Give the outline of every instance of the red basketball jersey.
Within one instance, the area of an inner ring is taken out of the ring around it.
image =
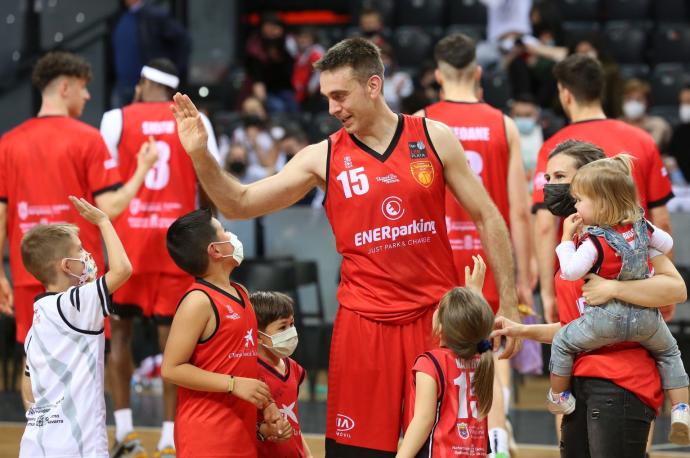
[[[229,393],[215,393],[198,391],[178,386],[177,408],[175,422],[175,442],[179,457],[232,457],[253,458],[257,457],[256,444],[256,425],[257,415],[255,406]],[[239,295],[238,298],[201,279],[197,279],[185,295],[192,291],[201,291],[207,295],[216,317],[217,327],[211,337],[198,343],[192,354],[189,363],[197,367],[211,372],[258,379],[257,346],[257,321],[247,293],[239,284],[232,283]]]
[[[456,275],[445,227],[445,182],[442,165],[429,138],[424,118],[399,115],[398,128],[385,154],[379,154],[342,129],[332,135],[329,140],[325,209],[334,233],[338,252],[342,255],[341,278],[337,296],[342,306],[375,320],[402,323],[408,322],[420,316],[428,308],[436,305],[444,293],[456,284]]]
[[[149,136],[153,136],[156,142],[159,158],[153,168],[148,172],[144,183],[128,207],[114,223],[136,273],[159,272],[178,274],[183,273],[173,262],[167,251],[165,238],[167,230],[174,220],[196,208],[197,181],[192,162],[179,141],[175,120],[168,102],[158,103],[136,103],[122,108],[122,131],[118,149],[118,162],[120,173],[126,180],[134,174],[137,166],[137,154],[141,146]]]
[[[0,141],[0,202],[7,202],[7,232],[10,244],[10,264],[14,286],[24,286],[39,285],[38,281],[25,270],[21,260],[20,243],[24,234],[37,224],[70,223],[77,225],[80,229],[79,236],[85,249],[91,252],[100,270],[104,268],[100,234],[97,227],[81,217],[68,199],[69,194],[84,198],[94,204],[94,197],[102,193],[115,190],[121,185],[120,175],[98,130],[84,123],[66,116],[44,116],[30,119],[4,135]]]
[[[293,429],[293,435],[288,441],[282,442],[263,441],[258,443],[258,458],[301,458],[305,456],[303,446],[298,414],[298,403],[299,387],[303,381],[306,373],[298,363],[289,358],[284,358],[286,370],[285,374],[281,374],[270,364],[259,358],[259,378],[267,384],[279,410],[289,421]],[[259,421],[263,421],[263,416],[259,411]]]
[[[419,356],[413,368],[412,383],[415,383],[416,372],[422,372],[434,378],[438,389],[437,399],[436,418],[429,437],[417,456],[433,458],[452,458],[486,457],[488,440],[487,418],[479,419],[477,399],[471,388],[476,366],[479,360],[479,356],[472,360],[460,360],[449,348],[437,348]],[[414,390],[408,403],[411,407],[406,423],[406,429],[414,415]]]
[[[671,184],[659,152],[653,139],[647,132],[618,120],[610,119],[577,122],[563,128],[545,142],[539,152],[534,181],[533,201],[534,209],[545,208],[544,203],[543,188],[546,181],[544,177],[549,154],[557,145],[566,140],[577,140],[590,142],[602,148],[605,154],[610,157],[623,153],[631,155],[634,159],[633,164],[633,175],[637,188],[638,197],[641,205],[645,210],[666,204],[673,196]]]
[[[428,118],[440,121],[449,126],[463,146],[470,167],[480,179],[508,226],[510,228],[510,210],[507,185],[510,154],[503,113],[485,103],[472,103],[448,101],[442,101],[426,107],[425,113]],[[458,202],[452,192],[446,191],[446,222],[449,239],[458,276],[457,282],[464,286],[464,267],[473,265],[472,256],[479,254],[486,258],[477,228],[470,216]],[[499,301],[499,297],[492,269],[487,269],[483,293],[488,302],[497,310]]]
[[[609,380],[619,386],[632,392],[643,402],[658,412],[664,400],[664,396],[661,386],[661,380],[655,361],[647,351],[637,343],[626,342],[605,347],[577,355],[573,371],[573,376],[600,378]],[[583,311],[585,302],[582,293],[583,280],[569,281],[562,279],[558,271],[555,276],[555,289],[560,320],[562,325],[580,317]]]

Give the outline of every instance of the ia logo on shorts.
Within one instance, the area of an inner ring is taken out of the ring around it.
[[[402,199],[396,196],[389,196],[382,202],[381,208],[383,215],[388,219],[394,221],[399,219],[405,214],[405,209],[403,208]]]
[[[355,426],[354,420],[347,416],[342,414],[337,414],[336,419],[336,432],[341,433],[346,432],[352,430]]]

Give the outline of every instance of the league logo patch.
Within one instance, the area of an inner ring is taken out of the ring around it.
[[[408,142],[408,145],[410,153],[410,158],[414,160],[415,159],[423,159],[429,157],[426,150],[425,145],[422,141],[416,141],[414,142]]]
[[[430,187],[434,180],[434,168],[430,160],[425,160],[423,161],[417,161],[410,163],[410,167],[411,173],[414,179],[421,185],[427,188]]]
[[[456,425],[459,436],[463,439],[468,439],[469,437],[469,429],[467,423],[463,422],[461,422]]]

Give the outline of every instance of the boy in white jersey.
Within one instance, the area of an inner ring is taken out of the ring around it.
[[[25,386],[30,383],[32,404],[26,414],[27,425],[20,444],[20,457],[76,457],[105,458],[109,457],[105,418],[104,383],[104,320],[111,310],[109,295],[124,284],[131,274],[132,266],[108,216],[85,200],[69,196],[72,202],[83,218],[99,227],[106,248],[110,269],[104,276],[97,278],[97,268],[90,254],[83,249],[76,226],[67,224],[37,225],[26,233],[21,242],[22,261],[27,270],[42,283],[47,292],[37,297],[34,303],[33,323],[25,342],[26,363]]]

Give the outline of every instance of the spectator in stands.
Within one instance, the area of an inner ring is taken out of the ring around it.
[[[142,0],[124,0],[125,9],[116,21],[112,34],[113,65],[115,76],[115,82],[111,100],[112,105],[117,108],[121,107],[132,102],[134,97],[134,89],[140,78],[140,73],[144,63],[156,58],[164,57],[173,61],[183,82],[186,78],[189,56],[191,49],[191,40],[189,34],[180,23],[163,10],[147,3]]]
[[[390,108],[395,112],[400,112],[403,99],[412,95],[414,88],[413,82],[411,76],[406,72],[399,69],[394,54],[393,48],[387,44],[383,44],[380,48],[382,61],[384,65],[384,97]]]
[[[653,116],[648,114],[648,110],[650,106],[650,101],[651,89],[648,83],[638,79],[634,78],[625,82],[623,89],[622,111],[623,115],[621,119],[627,123],[640,128],[648,132],[654,139],[660,152],[665,152],[671,137],[671,128],[668,122],[659,116]]]
[[[295,57],[295,62],[292,75],[292,83],[295,93],[295,100],[304,108],[313,104],[315,98],[321,98],[319,92],[319,72],[313,68],[313,64],[321,58],[325,51],[323,47],[318,41],[318,35],[316,30],[312,27],[304,27],[296,36],[297,53]]]
[[[682,88],[679,94],[679,118],[680,122],[673,130],[672,136],[668,148],[668,153],[675,158],[676,162],[686,181],[690,178],[690,85]]]
[[[500,60],[502,54],[510,51],[513,47],[517,38],[523,35],[531,33],[530,12],[532,5],[532,0],[479,0],[487,6],[487,40],[479,43],[477,47],[477,61],[483,67],[487,68]]]
[[[385,28],[384,20],[380,11],[372,8],[363,8],[360,13],[359,20],[359,34],[363,37],[368,39],[378,46],[380,47],[388,43],[388,38]]]
[[[246,56],[246,69],[252,85],[252,94],[265,103],[269,112],[298,112],[298,107],[292,85],[292,78],[296,45],[292,37],[287,36],[284,24],[276,14],[268,12],[262,15],[258,32],[251,35],[247,41],[245,52]]]
[[[416,78],[413,81],[414,88],[412,94],[402,100],[401,107],[401,112],[408,114],[414,113],[433,103],[438,101],[440,97],[441,86],[436,79],[435,74],[436,65],[434,61],[424,62]]]
[[[577,41],[571,49],[571,53],[583,54],[588,55],[597,59],[601,62],[604,72],[605,83],[604,88],[604,96],[602,100],[603,108],[607,117],[612,118],[620,117],[621,111],[622,82],[618,66],[608,53],[603,45],[599,36],[593,33],[588,36]]]
[[[257,164],[249,165],[249,155],[247,150],[242,144],[236,143],[232,143],[226,158],[225,165],[225,170],[238,180],[243,184],[248,184],[266,177],[268,174],[265,168]]]
[[[540,109],[535,102],[534,98],[528,94],[524,94],[515,98],[511,105],[510,117],[514,120],[519,132],[520,140],[520,148],[530,192],[533,186],[533,181],[534,171],[536,167],[538,153],[544,141],[544,137],[542,128],[540,124]]]

